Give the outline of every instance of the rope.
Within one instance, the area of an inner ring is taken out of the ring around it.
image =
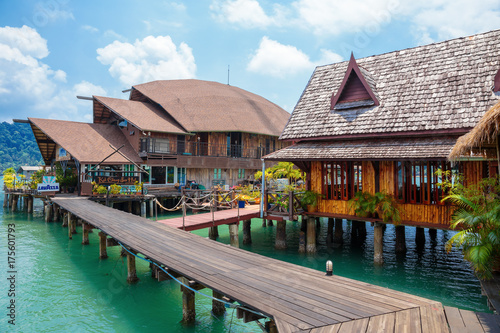
[[[182,198],[179,201],[174,208],[170,209],[167,208],[162,205],[161,204],[157,199],[156,197],[155,200],[155,201],[158,206],[160,206],[160,208],[166,211],[175,211],[181,209],[182,209],[182,204],[181,206]]]
[[[155,265],[168,275],[171,278],[184,287],[190,290],[203,296],[222,303],[227,307],[236,309],[240,308],[244,310],[255,314],[261,316],[268,318],[268,317],[261,313],[256,311],[251,310],[240,305],[235,305],[229,302],[214,297],[203,293],[183,283],[158,264],[146,258],[141,257],[132,252],[124,246],[121,242],[117,241],[119,245],[129,253],[135,257]]]

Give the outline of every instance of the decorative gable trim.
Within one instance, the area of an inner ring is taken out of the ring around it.
[[[347,69],[343,80],[336,94],[332,95],[331,100],[331,110],[339,110],[372,105],[378,106],[380,104],[376,95],[357,64],[352,52]],[[359,98],[351,98],[347,96],[354,88],[354,84],[359,87],[359,83],[363,87],[365,94]]]
[[[500,92],[500,69],[499,69],[495,76],[494,81],[494,86],[493,90],[496,94],[496,92]]]

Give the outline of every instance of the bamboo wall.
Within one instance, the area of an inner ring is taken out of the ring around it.
[[[453,206],[436,204],[410,204],[406,203],[398,205],[400,212],[402,222],[407,225],[420,225],[424,224],[449,225],[454,208]],[[390,161],[379,161],[379,186],[380,190],[392,195],[395,195],[395,178],[394,174],[395,166],[394,162]],[[320,199],[318,206],[318,212],[327,214],[350,215],[354,215],[354,212],[348,208],[348,201],[340,200],[332,200]],[[371,161],[362,161],[362,176],[363,190],[373,194],[375,191],[375,170]],[[483,166],[481,162],[465,162],[463,165],[463,173],[468,182],[476,183],[483,178]],[[311,162],[311,189],[322,194],[322,177],[321,162]]]

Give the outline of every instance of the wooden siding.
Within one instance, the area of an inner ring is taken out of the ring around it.
[[[463,164],[463,168],[462,172],[464,176],[464,181],[466,186],[472,184],[476,184],[480,182],[483,178],[487,177],[487,170],[484,169],[485,162],[479,161],[471,161],[473,162],[468,162]]]
[[[375,170],[372,162],[370,161],[363,161],[362,164],[362,188],[364,192],[368,192],[372,194],[375,194],[375,179],[376,175],[375,174]]]
[[[371,99],[371,97],[357,75],[354,71],[352,71],[348,80],[337,102],[338,103],[348,102],[355,101]]]
[[[386,193],[391,195],[395,195],[395,186],[394,165],[394,161],[380,161],[379,164],[379,172],[380,190],[381,192],[385,191]]]

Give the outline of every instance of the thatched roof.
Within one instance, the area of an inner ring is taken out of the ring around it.
[[[496,157],[496,145],[498,136],[500,133],[500,101],[499,101],[485,113],[476,126],[469,132],[458,139],[449,156],[449,160],[455,160],[461,157],[480,157],[489,158]]]

